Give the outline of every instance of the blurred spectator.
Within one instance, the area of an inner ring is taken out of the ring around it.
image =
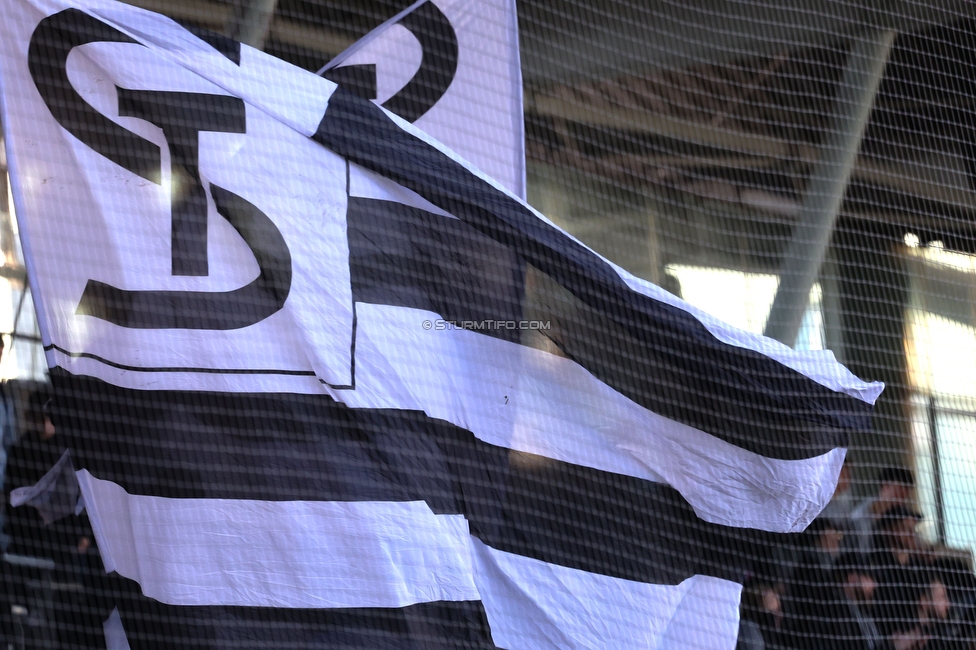
[[[948,590],[941,577],[936,574],[930,574],[927,578],[917,604],[917,610],[912,627],[900,630],[892,635],[893,650],[963,650],[963,641],[954,637],[950,615],[952,608]]]
[[[12,489],[34,485],[60,458],[64,451],[56,437],[56,431],[50,418],[44,411],[50,399],[45,391],[36,391],[30,395],[24,412],[23,429],[17,443],[10,451],[4,488],[5,502],[9,504],[9,495]],[[8,514],[11,551],[18,554],[53,559],[59,545],[57,541],[57,527],[45,526],[40,516],[32,507],[9,508]]]
[[[911,560],[916,559],[922,547],[921,539],[917,532],[918,525],[922,518],[922,514],[903,505],[895,505],[878,518],[874,533],[873,550],[871,557],[876,565],[890,566],[895,565],[905,566]]]
[[[871,555],[879,585],[877,599],[879,610],[877,620],[880,631],[891,640],[899,634],[914,627],[917,621],[917,605],[924,588],[927,570],[920,556],[921,542],[916,530],[922,515],[901,505],[891,508],[879,518],[875,536],[875,550]]]
[[[947,647],[971,650],[970,645],[976,650],[976,576],[973,572],[970,559],[965,560],[957,554],[953,557],[953,549],[944,549],[943,554],[932,564],[947,588],[951,603],[950,618],[944,641],[952,641]]]
[[[35,610],[43,600],[45,610],[42,614],[32,613],[37,618],[41,618],[62,643],[84,648],[105,647],[100,627],[104,614],[88,604],[91,578],[102,572],[87,517],[70,515],[46,525],[36,508],[23,506],[10,510],[11,549],[15,554],[54,561],[53,580],[46,580],[51,585],[41,599],[31,591],[34,587],[27,586],[19,595]],[[17,444],[11,451],[5,493],[8,498],[12,488],[33,486],[63,456],[65,446],[49,414],[51,399],[45,391],[37,391],[30,396],[24,414],[24,429]]]
[[[853,509],[849,518],[857,543],[857,551],[867,554],[873,551],[874,533],[878,519],[894,506],[904,506],[908,504],[911,498],[914,485],[914,477],[909,470],[897,467],[888,467],[881,472],[878,479],[879,487],[877,496],[867,499]]]
[[[807,531],[811,539],[811,550],[809,554],[814,562],[827,571],[831,570],[835,561],[840,554],[845,535],[841,526],[831,519],[822,516],[812,522]]]
[[[10,449],[4,487],[4,502],[7,506],[6,531],[9,535],[9,550],[12,554],[42,561],[53,559],[57,538],[52,529],[46,526],[38,512],[30,507],[9,508],[10,493],[14,488],[32,485],[59,459],[63,450],[59,449],[53,439],[53,424],[43,416],[43,407],[48,398],[43,392],[34,392],[29,398],[23,414],[22,427],[16,444]],[[27,633],[27,646],[49,647],[57,643],[53,617],[53,593],[49,585],[53,583],[51,573],[47,570],[41,575],[34,574],[33,569],[21,568],[8,574],[7,590],[10,603],[26,608],[30,615]]]
[[[844,534],[849,544],[855,544],[857,539],[852,528],[851,517],[856,505],[851,487],[852,483],[851,467],[849,463],[845,462],[840,471],[837,486],[830,501],[821,513],[819,517],[830,519]]]
[[[773,584],[768,582],[755,580],[746,584],[741,599],[740,632],[737,650],[768,650],[779,647],[782,612],[780,596]]]
[[[807,547],[801,554],[791,580],[784,602],[784,615],[786,619],[786,634],[791,637],[804,634],[807,626],[807,621],[815,620],[819,615],[820,605],[831,598],[830,591],[834,584],[832,573],[833,565],[839,554],[844,535],[832,520],[821,517],[814,520],[805,532],[808,543]],[[786,644],[794,646],[800,645],[798,641],[790,640]]]
[[[740,619],[739,630],[737,640],[736,650],[765,650],[765,645],[761,631],[756,623],[741,616]]]
[[[814,584],[810,590],[811,598],[797,601],[801,606],[792,622],[791,646],[799,650],[819,650],[829,648],[843,650],[889,650],[890,646],[878,630],[873,617],[872,604],[877,586],[870,568],[858,553],[848,553],[836,559],[833,570],[821,574],[821,582]]]
[[[16,441],[16,433],[14,417],[14,406],[7,387],[6,382],[0,382],[0,486],[4,485],[9,452]],[[6,524],[5,519],[6,501],[0,507],[0,551],[6,552],[9,545],[9,537],[5,534]],[[4,339],[0,335],[0,363],[3,359],[4,347]]]

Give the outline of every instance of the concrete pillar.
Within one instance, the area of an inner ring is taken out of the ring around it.
[[[873,481],[879,467],[896,464],[910,467],[911,439],[912,430],[909,404],[910,390],[905,347],[905,314],[909,298],[909,275],[905,260],[899,253],[901,244],[886,236],[868,232],[839,228],[834,237],[839,273],[838,283],[846,365],[858,376],[866,380],[884,381],[886,387],[875,406],[872,430],[855,436],[852,440],[850,456],[855,466],[855,478],[862,486]]]

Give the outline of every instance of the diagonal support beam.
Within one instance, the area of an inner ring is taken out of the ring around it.
[[[813,285],[817,278],[855,164],[862,139],[895,37],[895,31],[881,31],[869,34],[856,41],[848,57],[835,104],[835,113],[811,177],[792,239],[783,257],[779,286],[768,316],[764,334],[791,346],[795,343]]]

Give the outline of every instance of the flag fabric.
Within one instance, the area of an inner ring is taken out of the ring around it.
[[[33,486],[26,486],[13,489],[10,494],[10,506],[15,507],[30,506],[37,510],[44,524],[48,525],[67,516],[80,514],[82,510],[79,506],[80,488],[70,455],[70,451],[66,449],[56,464]]]
[[[120,585],[110,636],[133,647],[211,647],[246,644],[255,647],[729,648],[735,646],[741,581],[778,534],[801,531],[832,496],[850,432],[866,428],[881,385],[861,382],[825,352],[801,352],[727,326],[607,261],[547,221],[513,193],[406,120],[332,82],[222,37],[188,30],[164,17],[107,0],[5,0],[0,53],[4,130],[14,199],[44,343],[57,395],[55,420],[74,440],[78,480],[107,573]]]
[[[323,67],[318,73],[379,104],[435,138],[519,197],[525,199],[524,122],[516,5],[515,0],[419,0],[366,35]]]

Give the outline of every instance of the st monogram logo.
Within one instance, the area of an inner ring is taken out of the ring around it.
[[[141,118],[161,128],[170,151],[172,185],[172,276],[207,276],[209,272],[207,248],[207,192],[212,198],[219,214],[235,228],[255,256],[260,272],[257,278],[242,288],[221,292],[189,291],[134,291],[89,279],[75,313],[91,316],[128,328],[155,329],[231,330],[247,327],[264,320],[284,307],[292,283],[292,260],[286,242],[272,220],[257,207],[227,189],[201,182],[199,171],[199,136],[200,132],[246,133],[245,104],[236,97],[198,93],[131,90],[117,87],[119,116]],[[85,101],[72,86],[67,75],[67,61],[72,48],[95,42],[135,43],[129,36],[81,11],[69,9],[42,20],[31,37],[28,57],[30,72],[37,89],[57,123],[92,150],[142,178],[157,184],[162,182],[162,157],[158,146],[108,119]]]

